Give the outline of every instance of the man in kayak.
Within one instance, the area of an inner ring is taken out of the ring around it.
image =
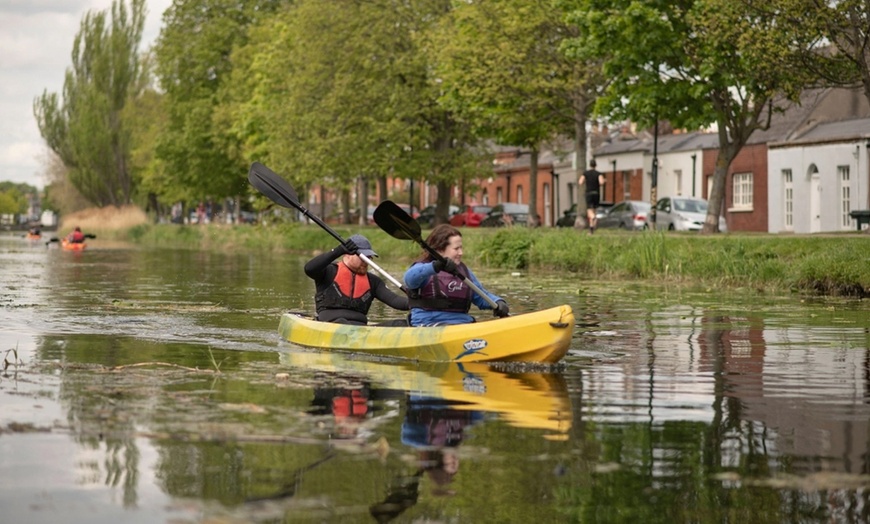
[[[315,301],[318,320],[328,322],[359,325],[367,325],[367,314],[375,298],[395,309],[405,311],[409,309],[408,297],[396,294],[389,290],[378,276],[368,273],[368,265],[359,255],[364,255],[369,258],[377,256],[367,238],[358,234],[352,236],[342,244],[311,259],[304,267],[305,274],[314,280],[316,288]]]
[[[427,326],[471,323],[476,319],[468,313],[472,304],[483,310],[493,308],[486,300],[471,289],[460,275],[474,283],[478,288],[489,296],[498,306],[494,311],[497,317],[507,317],[510,309],[504,299],[485,290],[471,270],[462,261],[463,250],[461,232],[447,223],[435,227],[425,242],[443,257],[443,261],[434,259],[429,252],[424,250],[420,256],[404,274],[405,286],[409,289],[411,313],[409,322],[413,326]]]
[[[70,243],[83,243],[85,240],[85,236],[82,232],[80,227],[76,226],[74,230],[67,237],[67,241]]]

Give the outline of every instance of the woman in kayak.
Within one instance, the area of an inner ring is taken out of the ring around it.
[[[435,227],[425,242],[442,256],[444,260],[436,260],[425,250],[406,272],[404,278],[405,285],[409,290],[411,312],[410,321],[411,326],[429,326],[471,323],[476,319],[468,313],[472,304],[483,310],[492,309],[491,304],[471,289],[464,280],[468,279],[491,298],[498,306],[494,311],[496,316],[503,317],[508,316],[509,310],[507,303],[500,297],[485,290],[471,270],[462,261],[463,249],[461,232],[447,223]]]
[[[404,311],[409,310],[408,297],[396,294],[389,290],[379,277],[368,273],[368,265],[359,255],[364,255],[369,258],[377,256],[368,239],[361,235],[353,235],[347,241],[333,249],[311,259],[304,267],[305,274],[315,281],[316,288],[315,301],[318,320],[328,322],[359,325],[367,325],[367,314],[374,299],[378,299],[393,308]],[[401,319],[401,325],[408,325],[405,321]],[[400,324],[391,321],[389,325]]]

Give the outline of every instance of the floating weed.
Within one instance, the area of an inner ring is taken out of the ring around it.
[[[16,347],[5,351],[3,362],[3,370],[5,371],[11,366],[15,366],[17,369],[17,366],[24,363],[19,359],[17,344]],[[9,359],[10,353],[12,354],[12,360]]]

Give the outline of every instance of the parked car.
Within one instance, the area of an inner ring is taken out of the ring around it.
[[[708,202],[703,199],[676,197],[665,197],[658,200],[656,207],[656,229],[682,231],[699,231],[703,227],[708,210]],[[724,216],[719,216],[719,232],[727,232],[727,224]]]
[[[598,219],[598,228],[619,228],[631,230],[639,230],[648,228],[648,218],[651,206],[648,202],[642,201],[628,200],[616,204],[606,212],[603,216]]]
[[[508,225],[524,225],[528,223],[529,213],[529,206],[526,204],[510,203],[502,203],[493,207],[487,215],[480,223],[480,227],[502,227]]]
[[[457,213],[450,217],[449,222],[452,225],[456,227],[466,226],[471,227],[478,227],[480,223],[492,209],[492,206],[477,204],[468,204],[461,207]]]
[[[432,228],[435,224],[435,213],[436,205],[429,205],[419,212],[418,222],[424,227]],[[450,205],[448,211],[448,219],[459,211],[459,207],[454,205]]]
[[[559,227],[573,227],[576,221],[577,211],[577,205],[576,203],[563,213],[563,217],[559,218],[555,224]],[[600,202],[598,207],[596,209],[596,217],[600,220],[607,212],[613,206],[613,202]]]

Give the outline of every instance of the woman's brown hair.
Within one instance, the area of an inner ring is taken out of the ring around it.
[[[457,236],[462,236],[460,230],[449,224],[440,224],[432,230],[426,239],[426,243],[436,251],[440,252],[448,246],[452,237]],[[428,262],[434,260],[430,253],[424,249],[421,254],[416,260],[416,262]]]

